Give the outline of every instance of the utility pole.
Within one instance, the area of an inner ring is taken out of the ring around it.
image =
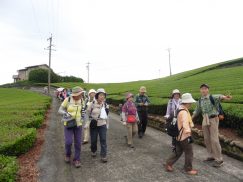
[[[88,78],[87,82],[89,83],[90,73],[90,64],[92,63],[89,62],[85,64],[87,64],[87,66],[86,66],[88,73]]]
[[[56,51],[51,48],[53,47],[52,42],[52,33],[51,36],[46,40],[49,41],[49,46],[44,50],[49,50],[49,63],[48,78],[48,93],[50,96],[50,92],[51,78],[51,51],[53,51],[51,50]]]
[[[172,48],[165,49],[169,52],[168,53],[169,58],[168,56],[169,60],[169,65],[170,73],[170,77],[172,75],[171,64],[171,51],[170,53],[171,49]]]

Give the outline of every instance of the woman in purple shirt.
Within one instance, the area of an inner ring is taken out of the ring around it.
[[[178,89],[174,89],[176,90],[173,90],[171,98],[168,103],[167,107],[167,111],[165,116],[163,116],[167,119],[170,118],[174,116],[175,112],[179,107],[181,103],[181,94],[179,90]]]

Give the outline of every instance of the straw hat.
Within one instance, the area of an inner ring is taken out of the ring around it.
[[[182,99],[181,103],[188,104],[197,102],[193,99],[193,98],[191,94],[190,93],[186,93],[182,95]]]
[[[83,89],[81,87],[77,86],[73,88],[72,91],[71,97],[72,96],[78,96],[82,94]]]
[[[147,91],[146,92],[146,87],[145,86],[141,86],[139,90],[139,92],[141,92],[146,93]]]

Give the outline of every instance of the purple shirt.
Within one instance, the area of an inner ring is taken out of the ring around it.
[[[128,101],[123,105],[122,110],[122,112],[126,113],[128,115],[135,115],[136,117],[137,113],[137,109],[135,104],[133,103],[135,102]]]

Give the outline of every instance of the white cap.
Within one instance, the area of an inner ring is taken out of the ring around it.
[[[195,101],[190,93],[186,93],[182,95],[182,99],[181,103],[185,103],[185,104],[189,103],[193,103],[197,102]]]
[[[95,98],[97,99],[99,94],[102,93],[104,93],[106,97],[106,94],[105,89],[101,88],[99,88],[96,93]]]
[[[89,96],[91,93],[95,93],[97,92],[93,89],[90,89],[88,93]]]
[[[174,89],[172,92],[172,95],[177,94],[181,94],[179,90],[178,89]]]

